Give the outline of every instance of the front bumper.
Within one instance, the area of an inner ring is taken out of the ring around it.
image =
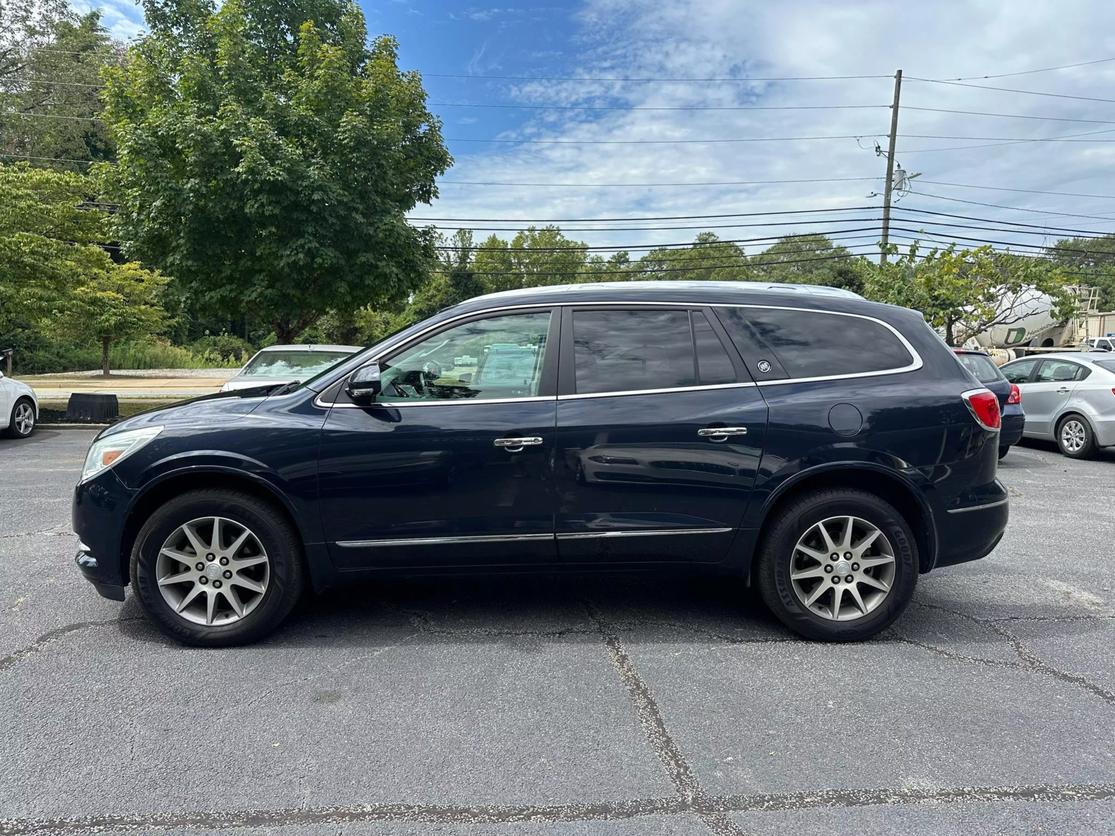
[[[79,549],[75,557],[75,562],[85,578],[90,582],[101,596],[112,600],[125,601],[124,585],[101,580],[101,568],[96,558],[89,553],[88,546],[79,542]]]
[[[80,541],[75,563],[84,576],[102,596],[115,600],[124,600],[124,588],[128,583],[126,562],[122,550],[122,536],[134,493],[125,487],[112,468],[88,481],[75,486],[72,509],[72,526]]]

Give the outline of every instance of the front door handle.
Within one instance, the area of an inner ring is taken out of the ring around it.
[[[543,444],[543,439],[540,437],[511,437],[507,438],[498,438],[493,441],[494,446],[505,449],[509,452],[518,452],[529,446],[539,446]]]
[[[721,442],[726,441],[729,437],[739,435],[746,435],[748,431],[746,427],[711,427],[709,428],[703,428],[698,430],[698,436],[709,439],[714,442]]]

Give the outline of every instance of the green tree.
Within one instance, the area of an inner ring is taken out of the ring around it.
[[[112,343],[119,339],[153,335],[166,325],[166,314],[160,302],[161,293],[166,283],[166,278],[135,263],[119,265],[110,263],[103,269],[92,270],[82,274],[63,304],[63,309],[55,324],[69,333],[86,334],[100,342],[102,354],[101,365],[103,376],[110,376],[109,354]]]
[[[539,228],[532,226],[516,234],[510,242],[492,235],[478,247],[473,264],[473,270],[487,292],[578,282],[586,279],[583,274],[587,258],[587,248],[584,243],[572,240],[563,235],[557,226],[551,225]]]
[[[1101,237],[1085,238],[1074,238],[1061,240],[1046,250],[1048,256],[1069,275],[1072,284],[1099,287],[1099,310],[1115,310],[1115,235],[1106,235]]]
[[[1075,302],[1060,271],[1048,260],[996,252],[989,245],[963,251],[951,247],[921,255],[915,245],[890,264],[877,266],[867,274],[865,290],[869,298],[921,311],[930,325],[941,330],[948,345],[959,346],[972,337],[995,326],[1011,324],[1029,314],[1031,304],[1038,294],[1046,294],[1052,299],[1056,316],[1067,318],[1073,314]]]
[[[112,192],[119,203],[118,232],[126,251],[167,273],[195,306],[206,311],[247,312],[271,325],[280,342],[291,342],[324,312],[400,300],[419,285],[433,256],[434,232],[409,226],[404,213],[436,196],[435,178],[451,164],[437,120],[428,110],[420,76],[398,70],[396,41],[382,36],[367,48],[364,16],[352,0],[228,0],[218,9],[213,0],[145,0],[148,34],[129,50],[124,68],[107,72],[106,116],[118,144],[118,165],[108,174]]]
[[[161,325],[164,316],[158,305],[158,292],[164,279],[133,264],[116,264],[101,243],[108,238],[109,216],[90,202],[97,192],[91,179],[78,173],[34,168],[24,163],[0,167],[0,193],[5,197],[0,215],[0,344],[39,347],[47,335],[57,342],[98,339],[104,348],[106,374],[108,346],[114,338],[149,333]]]
[[[783,237],[765,250],[748,259],[748,265],[755,276],[779,282],[825,285],[847,289],[860,294],[864,288],[864,259],[854,256],[844,247],[836,245],[826,236],[819,234],[800,234]]]
[[[23,157],[33,164],[83,171],[90,162],[114,159],[114,147],[100,118],[103,108],[100,98],[102,68],[119,63],[123,49],[111,39],[101,24],[99,11],[78,15],[63,2],[40,3],[35,0],[13,0],[0,6],[4,34],[0,35],[0,160],[7,161]]]
[[[636,278],[674,280],[742,280],[747,278],[748,271],[743,250],[735,244],[722,241],[714,232],[701,232],[692,245],[680,248],[661,248],[650,251],[635,263],[634,268],[640,275]]]

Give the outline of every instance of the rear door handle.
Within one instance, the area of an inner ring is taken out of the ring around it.
[[[1064,394],[1069,393],[1071,390],[1068,388],[1061,388],[1057,390],[1056,389],[1057,393]]]
[[[539,446],[543,444],[543,439],[540,437],[510,437],[506,438],[498,438],[493,441],[495,447],[502,448],[510,452],[518,452],[529,446]]]
[[[709,428],[703,428],[698,430],[698,436],[709,439],[714,442],[722,442],[733,436],[740,435],[746,435],[748,431],[746,427],[713,427]]]

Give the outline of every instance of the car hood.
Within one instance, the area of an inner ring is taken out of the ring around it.
[[[198,397],[171,405],[153,408],[120,421],[102,431],[97,438],[129,430],[152,426],[211,426],[219,424],[228,424],[241,419],[256,410],[278,386],[267,386],[216,393]]]

